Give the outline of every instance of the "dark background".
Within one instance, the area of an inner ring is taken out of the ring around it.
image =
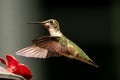
[[[5,0],[6,1],[1,0],[0,16],[2,17],[0,20],[0,38],[1,44],[0,49],[2,57],[3,55],[4,57],[6,53],[9,53],[13,55],[18,58],[21,62],[29,66],[32,72],[33,76],[32,80],[86,80],[118,80],[120,79],[119,75],[120,71],[119,64],[119,58],[120,39],[119,37],[120,31],[119,25],[120,27],[120,13],[119,1],[115,0],[80,0],[82,1],[76,0],[71,0],[67,1],[63,0],[30,0],[25,1],[23,0],[20,1],[14,0],[9,1]],[[81,47],[91,58],[91,59],[101,67],[97,68],[96,68],[76,60],[69,59],[64,57],[55,58],[43,59],[36,59],[20,57],[21,56],[16,56],[14,53],[18,50],[24,47],[31,45],[31,40],[41,35],[48,35],[48,31],[39,25],[33,24],[35,25],[27,24],[27,22],[32,21],[40,21],[52,18],[56,19],[60,22],[61,30],[65,36],[66,36]]]

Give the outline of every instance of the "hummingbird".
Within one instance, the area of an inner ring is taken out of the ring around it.
[[[48,31],[50,35],[48,36],[44,36],[36,38],[32,40],[32,45],[28,47],[23,48],[17,51],[16,54],[22,56],[28,57],[41,58],[55,57],[64,56],[68,58],[75,59],[80,61],[86,63],[95,67],[98,67],[98,65],[91,60],[93,59],[90,59],[86,53],[76,44],[72,41],[70,40],[66,37],[64,35],[61,31],[60,28],[59,22],[57,20],[53,19],[49,19],[41,22],[30,22],[30,24],[42,24]]]

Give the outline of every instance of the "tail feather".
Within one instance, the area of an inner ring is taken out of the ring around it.
[[[74,57],[74,59],[81,61],[88,64],[93,66],[97,68],[99,67],[97,64],[90,59],[83,58],[79,56],[75,56],[77,57]]]
[[[93,66],[97,68],[100,67],[95,63],[89,58],[84,58],[78,55],[77,56],[73,56],[68,54],[60,53],[62,55],[69,58],[75,59],[88,64]]]

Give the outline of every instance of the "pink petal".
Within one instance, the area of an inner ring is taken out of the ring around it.
[[[18,66],[19,63],[17,59],[11,55],[7,54],[6,57],[8,62],[7,69],[8,71],[13,72],[15,71]]]
[[[7,65],[5,60],[1,57],[0,56],[0,60],[2,64]]]
[[[18,68],[17,69],[15,73],[14,71],[14,73],[22,76],[28,80],[30,80],[32,77],[32,75],[29,69],[26,65],[22,64],[19,64]]]

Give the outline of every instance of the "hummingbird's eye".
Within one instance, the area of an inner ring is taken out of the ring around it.
[[[53,22],[54,21],[50,21],[51,25]]]

